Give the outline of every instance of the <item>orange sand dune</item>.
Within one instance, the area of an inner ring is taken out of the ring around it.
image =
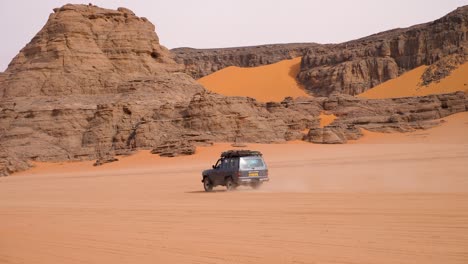
[[[248,148],[261,150],[269,167],[270,182],[256,192],[246,187],[234,192],[226,192],[219,186],[214,193],[204,193],[201,181],[201,171],[214,163],[222,150],[233,148],[228,144],[218,144],[212,147],[199,148],[194,156],[174,158],[161,158],[144,151],[117,162],[94,168],[91,162],[52,164],[41,163],[34,169],[8,177],[0,177],[0,263],[33,263],[38,264],[61,263],[73,264],[84,263],[240,263],[370,263],[391,264],[395,263],[468,264],[468,149],[468,113],[462,113],[445,118],[446,122],[433,129],[406,134],[366,134],[363,140],[353,144],[340,145],[296,144],[249,144]]]
[[[300,65],[301,57],[289,60],[285,60],[274,64],[251,68],[229,67],[204,77],[198,80],[203,85],[209,90],[221,94],[228,96],[246,96],[251,97],[263,102],[274,101],[280,101],[289,96],[293,97],[308,96],[308,95],[295,78],[300,70]]]
[[[448,93],[458,91],[468,91],[468,63],[465,63],[455,70],[447,77],[438,82],[433,83],[428,86],[420,86],[421,77],[428,66],[422,66],[405,73],[401,76],[395,79],[390,80],[375,87],[363,93],[358,95],[358,97],[374,99],[383,98],[408,97],[409,96],[420,96],[434,94]]]
[[[337,117],[333,114],[327,115],[329,114],[322,113],[319,115],[320,123],[320,127],[322,128],[331,124]]]

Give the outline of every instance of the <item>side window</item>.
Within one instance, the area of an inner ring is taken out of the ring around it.
[[[226,169],[228,168],[230,159],[222,159],[221,162],[221,164],[220,168],[222,169]]]
[[[233,158],[232,160],[231,158],[230,164],[230,168],[231,170],[235,170],[237,168],[236,163],[237,165],[237,159]]]
[[[221,159],[219,162],[219,168],[222,169],[229,170],[236,169],[238,165],[238,159],[232,158],[224,158],[226,159]]]
[[[221,166],[221,161],[223,160],[219,159],[214,166],[216,168],[220,168]]]

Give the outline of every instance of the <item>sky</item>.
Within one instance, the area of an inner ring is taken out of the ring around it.
[[[126,7],[134,11],[137,16],[148,18],[155,25],[161,44],[169,48],[184,47],[207,48],[231,47],[266,44],[303,42],[336,43],[347,41],[394,28],[410,26],[438,19],[460,6],[468,5],[468,0],[325,0],[204,0],[93,0],[84,1],[66,0],[0,0],[0,71],[4,71],[11,60],[34,36],[45,24],[53,8],[69,3],[92,3],[101,7],[115,9],[119,7]]]

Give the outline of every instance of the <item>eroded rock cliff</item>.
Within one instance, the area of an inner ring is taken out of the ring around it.
[[[391,30],[341,44],[296,44],[272,45],[236,48],[203,50],[191,49],[176,49],[170,50],[175,54],[177,62],[185,64],[186,72],[196,79],[228,66],[252,67],[272,63],[297,56],[302,56],[301,70],[297,77],[298,81],[311,93],[316,96],[328,96],[335,92],[353,95],[361,93],[383,82],[397,77],[406,71],[410,70],[422,65],[431,65],[425,74],[421,83],[426,85],[445,77],[460,64],[465,62],[468,57],[468,43],[467,39],[468,17],[468,6],[464,6],[437,20],[429,23],[418,25],[408,28]]]
[[[131,90],[134,82],[143,81],[149,76],[156,76],[160,79],[171,78],[170,73],[181,69],[171,58],[170,52],[160,45],[154,26],[144,18],[137,17],[128,9],[111,10],[85,5],[66,5],[53,11],[43,29],[20,52],[9,65],[2,82],[1,97],[46,96],[100,94],[121,92]]]
[[[196,79],[200,78],[222,69],[230,66],[247,67],[253,67],[275,63],[284,60],[302,56],[306,54],[309,48],[321,45],[312,43],[296,43],[294,44],[277,44],[257,46],[232,48],[209,49],[178,48],[170,50],[174,55],[177,62],[185,66],[185,71]]]
[[[0,143],[4,151],[21,160],[61,160],[88,159],[111,154],[123,143],[119,141],[122,134],[131,130],[144,116],[168,102],[175,104],[189,101],[195,93],[205,91],[191,77],[181,72],[182,67],[173,61],[167,49],[160,45],[154,26],[147,19],[138,17],[128,9],[109,10],[90,5],[66,5],[53,11],[43,29],[20,52],[12,61],[5,73],[0,75]],[[133,106],[132,110],[125,108],[128,103]]]
[[[408,70],[424,65],[433,65],[425,74],[424,85],[445,77],[457,66],[465,61],[468,50],[467,32],[468,24],[468,6],[458,9],[436,21],[403,29],[397,29],[381,33],[357,40],[333,46],[313,49],[309,49],[308,53],[303,58],[301,68],[298,79],[308,90],[317,95],[327,96],[334,92],[338,92],[353,95],[361,93],[383,82],[396,77]]]
[[[197,145],[206,145],[216,141],[229,142],[259,142],[266,143],[300,139],[322,143],[343,143],[348,139],[360,137],[360,128],[378,131],[404,131],[436,125],[431,120],[454,113],[467,110],[467,101],[464,93],[424,97],[381,100],[357,99],[349,96],[335,95],[330,97],[287,99],[279,103],[261,103],[247,97],[228,97],[206,91],[177,64],[171,58],[171,54],[160,45],[152,24],[144,18],[139,18],[127,9],[110,10],[88,5],[67,5],[55,10],[42,30],[13,60],[5,73],[0,74],[0,176],[30,167],[28,161],[53,161],[98,159],[97,165],[116,160],[114,156],[128,154],[135,150],[146,149],[164,156],[188,155],[193,153]],[[339,119],[320,131],[318,115],[324,111],[335,114]]]
[[[468,111],[468,99],[464,92],[455,92],[457,93],[414,97],[383,99],[363,99],[341,94],[334,94],[324,100],[322,106],[324,110],[332,113],[338,117],[332,124],[323,128],[313,128],[309,130],[308,135],[304,137],[304,140],[316,143],[325,143],[330,144],[345,143],[349,140],[355,140],[362,136],[361,129],[364,129],[377,132],[409,132],[418,129],[426,129],[437,125],[441,122],[436,120],[452,114],[460,112]]]
[[[25,167],[28,160],[51,161],[90,159],[99,159],[98,164],[113,160],[113,155],[126,154],[136,149],[160,149],[154,152],[169,155],[163,146],[172,146],[170,142],[181,141],[174,146],[187,148],[180,153],[190,153],[190,144],[206,144],[218,140],[229,141],[241,136],[250,141],[269,142],[285,140],[293,123],[303,130],[318,118],[308,114],[304,116],[283,108],[284,120],[270,114],[265,106],[247,98],[229,98],[209,93],[193,79],[183,72],[183,67],[173,61],[168,50],[161,46],[152,24],[144,18],[138,17],[128,9],[109,10],[90,5],[66,5],[53,11],[43,29],[20,52],[13,60],[6,71],[0,75],[0,170],[3,175]]]

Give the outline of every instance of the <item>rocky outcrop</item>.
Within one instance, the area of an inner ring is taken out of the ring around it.
[[[462,64],[466,62],[466,54],[452,54],[441,59],[428,67],[424,72],[421,78],[421,85],[426,86],[434,82],[438,82],[444,78],[449,76],[451,72],[457,68]]]
[[[5,73],[0,74],[0,126],[2,135],[0,144],[8,155],[23,160],[53,161],[90,159],[111,160],[114,155],[126,153],[133,148],[141,146],[151,148],[157,136],[139,137],[137,142],[130,136],[146,116],[153,114],[153,109],[161,109],[168,101],[173,105],[183,102],[188,103],[193,95],[205,90],[190,77],[182,72],[183,68],[172,60],[172,56],[167,49],[160,45],[152,24],[144,18],[138,17],[128,9],[109,10],[90,5],[66,5],[53,11],[43,29],[19,53],[12,61]]]
[[[19,158],[14,154],[4,148],[0,145],[0,177],[3,176],[7,176],[12,173],[24,170],[30,167],[31,165],[27,160]]]
[[[269,143],[295,139],[299,139],[303,136],[299,131],[318,124],[318,116],[321,109],[319,103],[315,101],[304,101],[293,105],[287,100],[277,104],[272,103],[266,104],[258,102],[251,98],[241,97],[226,97],[211,93],[203,93],[195,96],[191,101],[185,113],[185,117],[187,122],[184,126],[194,131],[211,135],[212,141],[219,141],[223,142],[240,140],[246,142]]]
[[[376,100],[359,99],[349,96],[335,94],[327,98],[287,98],[281,102],[262,103],[246,97],[227,97],[207,91],[188,75],[174,62],[166,49],[160,46],[152,24],[145,19],[137,17],[128,9],[109,10],[87,5],[66,5],[53,13],[44,27],[10,64],[5,74],[0,75],[0,174],[5,175],[30,167],[28,161],[55,161],[96,159],[96,165],[114,161],[118,155],[127,155],[136,150],[146,149],[163,156],[189,155],[194,153],[196,146],[208,145],[214,142],[247,142],[267,143],[301,139],[321,143],[341,143],[360,137],[360,128],[378,131],[406,131],[436,125],[429,121],[454,113],[467,110],[467,100],[464,93],[424,97]],[[319,130],[319,115],[324,110],[339,117],[329,126]]]
[[[0,134],[1,158],[0,169],[4,175],[25,168],[29,160],[44,161],[83,160],[96,159],[96,166],[113,161],[117,155],[126,155],[138,149],[153,149],[154,153],[169,156],[193,153],[195,146],[210,144],[214,141],[228,141],[240,138],[247,141],[262,142],[276,142],[302,136],[295,130],[308,128],[317,118],[309,114],[300,115],[304,120],[296,118],[297,113],[282,106],[275,110],[248,98],[229,98],[207,92],[193,79],[183,72],[183,67],[173,61],[170,52],[160,45],[152,24],[144,18],[140,18],[127,9],[109,10],[90,5],[66,5],[55,10],[42,30],[20,52],[13,60],[6,71],[0,75]],[[289,120],[282,120],[279,115],[284,114]],[[317,104],[314,111],[320,111]],[[270,116],[270,111],[277,112]]]
[[[101,156],[103,157],[98,157],[98,158],[94,164],[92,165],[96,166],[100,166],[105,164],[115,162],[119,160],[113,156]]]
[[[338,92],[353,95],[361,93],[385,81],[396,77],[406,71],[422,65],[434,65],[430,71],[443,74],[425,74],[434,76],[425,79],[424,84],[428,84],[433,81],[447,76],[454,67],[446,67],[447,63],[433,64],[437,62],[456,57],[450,61],[455,61],[459,64],[466,61],[465,56],[468,51],[467,31],[468,25],[468,6],[464,6],[436,21],[404,29],[399,29],[381,33],[357,40],[325,48],[310,49],[303,59],[298,79],[308,90],[317,95],[327,96],[334,92]]]
[[[197,79],[205,76],[222,69],[230,66],[247,67],[253,67],[275,63],[284,60],[304,56],[310,47],[320,46],[319,44],[311,43],[295,43],[293,44],[280,44],[233,48],[211,49],[178,48],[170,50],[175,56],[175,60],[179,63],[185,65],[185,71],[193,77]]]
[[[376,99],[372,100],[356,98],[351,96],[336,94],[325,100],[322,105],[324,109],[335,114],[338,118],[329,126],[322,128],[312,128],[303,139],[310,142],[332,144],[341,143],[345,143],[349,140],[355,140],[362,136],[360,129],[364,129],[377,132],[409,132],[418,129],[425,129],[433,127],[439,124],[437,120],[452,114],[468,110],[468,102],[464,91],[450,94],[388,99]]]
[[[397,77],[407,71],[423,65],[431,65],[424,75],[422,84],[426,85],[445,77],[458,65],[466,61],[468,52],[467,30],[468,26],[468,6],[464,6],[436,21],[407,28],[391,30],[356,40],[340,44],[299,44],[273,45],[224,49],[199,50],[195,49],[178,49],[170,50],[176,55],[176,61],[185,65],[187,72],[195,78],[199,78],[228,66],[252,67],[272,63],[297,56],[303,56],[301,64],[301,70],[297,77],[298,81],[311,93],[316,96],[328,96],[336,92],[352,95],[361,93],[383,82]]]
[[[350,140],[355,140],[359,139],[362,135],[362,131],[357,127],[353,125],[345,125],[341,124],[339,125],[331,125],[321,128],[313,128],[309,130],[308,134],[304,136],[304,140],[314,143],[325,144],[343,144]]]
[[[236,97],[226,97],[208,92],[194,94],[190,101],[160,105],[143,103],[138,101],[100,105],[91,110],[81,109],[39,110],[20,111],[15,108],[7,112],[18,118],[8,127],[7,136],[2,137],[2,145],[7,146],[8,152],[20,157],[20,161],[33,160],[50,161],[92,159],[98,159],[97,165],[114,160],[113,155],[125,155],[137,149],[153,149],[153,153],[168,156],[188,155],[194,153],[196,146],[211,144],[211,142],[247,142],[268,143],[302,139],[317,143],[344,143],[348,140],[361,137],[360,128],[381,132],[410,131],[436,125],[433,120],[451,114],[467,110],[467,100],[464,93],[413,98],[370,100],[338,95],[327,98],[302,98],[294,100],[289,98],[280,103],[260,103],[250,98]],[[339,117],[329,127],[319,128],[318,115],[325,110]],[[10,162],[9,173],[25,167],[14,168]],[[303,134],[304,129],[310,129],[308,135]]]
[[[171,157],[187,155],[191,155],[195,154],[196,149],[195,145],[191,144],[187,141],[173,140],[174,141],[170,141],[166,142],[159,146],[155,148],[150,152],[153,154],[158,154],[163,157]]]
[[[177,71],[181,68],[172,60],[169,51],[160,45],[152,24],[144,18],[139,18],[127,9],[112,10],[84,5],[66,5],[53,11],[43,29],[20,52],[9,65],[5,73],[6,77],[2,82],[0,97],[49,96],[116,93],[130,90],[140,82],[150,81],[148,77],[158,76],[161,81],[171,72]]]
[[[386,99],[371,100],[367,99],[359,99],[349,96],[341,95],[333,96],[327,100],[337,102],[337,106],[330,110],[340,119],[335,123],[358,126],[369,130],[381,132],[391,132],[395,131],[404,132],[412,131],[416,128],[425,128],[425,121],[430,121],[442,118],[455,113],[462,112],[467,110],[467,103],[465,94],[462,91],[457,93],[425,96],[421,97],[413,97]]]

